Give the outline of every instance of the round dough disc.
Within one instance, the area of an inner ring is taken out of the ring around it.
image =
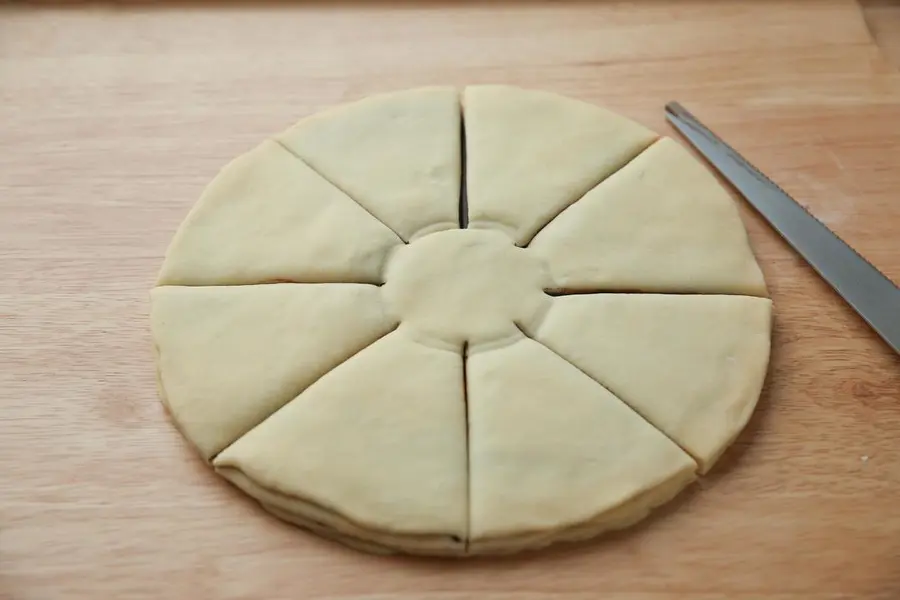
[[[709,470],[745,425],[758,400],[768,364],[772,306],[733,199],[681,145],[596,106],[548,93],[505,86],[476,86],[463,89],[433,87],[379,95],[311,116],[229,163],[212,182],[174,236],[150,299],[160,394],[176,426],[216,471],[278,518],[362,550],[440,555],[507,553],[590,536],[635,523]]]

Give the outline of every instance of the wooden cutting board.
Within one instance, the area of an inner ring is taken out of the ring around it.
[[[315,109],[379,91],[436,83],[502,82],[557,91],[604,105],[670,135],[661,107],[669,99],[680,100],[892,278],[900,282],[900,77],[881,59],[853,2],[513,2],[360,2],[215,8],[208,4],[0,9],[0,598],[17,600],[167,598],[462,599],[813,599],[900,598],[900,362],[760,219],[740,205],[776,305],[774,349],[768,382],[755,418],[712,475],[638,528],[597,541],[503,560],[440,561],[368,556],[325,542],[268,517],[203,466],[168,422],[156,397],[147,318],[148,294],[169,239],[205,184],[226,161]]]

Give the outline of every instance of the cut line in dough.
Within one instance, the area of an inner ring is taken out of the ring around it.
[[[469,224],[469,219],[467,195],[468,183],[467,185],[466,144],[465,115],[463,110],[461,110],[460,119],[460,155],[461,159],[460,166],[460,180],[459,215],[459,228],[464,229],[468,228]]]
[[[547,262],[556,289],[616,292],[634,290],[646,293],[692,293],[766,296],[766,288],[762,273],[754,257],[736,205],[731,195],[705,167],[697,162],[686,149],[672,139],[662,138],[568,207],[535,236],[528,247]]]
[[[546,229],[554,224],[563,214],[579,205],[592,191],[597,189],[621,172],[637,161],[664,138],[657,138],[648,145],[619,165],[613,170],[607,174],[594,185],[586,190],[572,201],[559,209],[560,210],[548,218],[532,235],[525,245],[527,247],[531,247],[535,239]]]
[[[621,401],[621,397],[605,383],[592,374],[575,363],[549,345],[542,342],[535,334],[529,332],[539,332],[545,320],[542,320],[528,329],[518,324],[519,330],[523,336],[539,344],[548,351],[552,353],[604,389],[608,391],[614,396]],[[626,403],[634,412],[638,416],[649,426],[655,429],[696,462],[697,458],[687,449],[648,419],[640,412],[634,409],[634,407]],[[546,319],[549,310],[543,315]]]
[[[366,208],[407,242],[418,231],[438,222],[457,222],[460,179],[460,103],[458,90],[450,87],[432,87],[381,94],[333,108],[302,120],[275,138],[318,172]]]
[[[358,207],[372,218],[394,234],[402,242],[406,244],[408,240],[363,204],[357,200],[345,190],[336,182],[328,178],[326,175],[319,171],[282,141],[278,138],[271,140],[275,143],[314,173],[354,202]]]
[[[471,548],[477,553],[479,544],[543,545],[572,534],[571,528],[589,523],[596,532],[619,525],[605,517],[622,505],[641,506],[641,513],[666,500],[694,479],[697,466],[691,457],[594,380],[538,342],[523,336],[517,343],[498,349],[475,353],[469,357],[469,403]],[[565,403],[565,410],[558,410],[561,402]]]
[[[470,223],[495,222],[514,225],[513,239],[518,246],[525,246],[545,223],[653,142],[659,136],[640,125],[594,105],[545,92],[498,85],[468,86],[462,95],[467,131],[467,195]]]
[[[383,310],[378,287],[361,284],[275,284],[231,287],[156,287],[151,294],[151,318],[158,355],[160,379],[171,415],[205,459],[209,459],[337,365],[394,329],[397,324]]]
[[[297,514],[307,514],[310,506],[327,506],[367,529],[405,536],[424,534],[464,539],[466,526],[466,433],[462,356],[457,352],[422,346],[397,329],[327,373],[284,406],[222,451],[213,463],[226,477],[238,473],[262,489],[277,492],[284,502],[267,496],[262,501]],[[321,521],[318,515],[305,515]]]
[[[267,141],[229,163],[206,189],[174,237],[162,266],[157,285],[211,286],[242,285],[281,282],[312,283],[382,283],[383,268],[392,249],[403,244],[400,239],[355,202],[276,143]]]
[[[465,423],[466,427],[465,434],[465,455],[466,477],[466,492],[464,548],[467,553],[469,551],[471,535],[471,454],[469,403],[469,380],[468,371],[469,349],[469,342],[463,344],[462,353],[462,365]]]
[[[647,420],[686,450],[699,462],[703,473],[709,470],[746,425],[760,395],[769,358],[771,322],[771,301],[764,298],[722,295],[595,294],[557,297],[534,337],[609,389]],[[705,365],[701,370],[691,365]]]

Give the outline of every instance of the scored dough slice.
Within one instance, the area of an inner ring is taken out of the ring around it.
[[[407,241],[423,231],[458,227],[461,165],[461,119],[458,90],[448,87],[432,87],[379,95],[338,107],[302,120],[277,138],[284,145]]]
[[[599,384],[536,341],[524,337],[510,346],[473,353],[467,359],[470,471],[470,553],[510,551],[545,545],[558,540],[588,537],[609,529],[624,527],[644,517],[652,508],[669,500],[695,478],[696,464],[686,453]]]
[[[214,287],[159,286],[151,291],[151,324],[158,357],[160,387],[172,418],[207,460],[282,406],[321,376],[392,329],[396,324],[383,312],[378,287],[361,284],[274,284],[254,286]]]
[[[765,298],[719,295],[598,294],[555,297],[551,308],[535,337],[613,392],[697,459],[703,472],[707,472],[745,425],[758,400],[766,372],[770,348],[771,301]]]
[[[657,138],[656,134],[640,125],[597,106],[545,92],[498,85],[466,87],[463,100],[466,128],[466,169],[469,222],[472,228],[499,227],[508,232],[518,245],[526,245],[541,227],[602,180],[621,167]]]
[[[213,462],[219,472],[277,513],[296,515],[296,522],[326,525],[338,532],[398,549],[436,553],[463,553],[467,510],[466,427],[462,356],[459,351],[442,350],[418,344],[398,329],[321,378],[284,407],[225,450]]]
[[[534,237],[528,249],[547,261],[556,287],[562,290],[615,290],[626,291],[766,295],[766,285],[752,251],[735,203],[711,173],[674,140],[666,138],[656,142],[618,172],[608,178],[563,212]]]
[[[266,283],[276,281],[381,283],[383,265],[391,248],[403,244],[397,236],[344,194],[275,142],[267,141],[228,164],[206,189],[173,239],[162,267],[158,284],[163,285],[220,285]]]

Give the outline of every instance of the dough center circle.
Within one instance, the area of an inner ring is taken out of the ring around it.
[[[504,234],[494,231],[465,229],[444,231],[428,235],[398,250],[388,265],[384,294],[390,311],[407,327],[424,337],[456,345],[467,342],[471,345],[493,341],[517,335],[519,326],[526,327],[543,313],[550,300],[544,291],[547,282],[547,271],[543,263],[516,246]]]

